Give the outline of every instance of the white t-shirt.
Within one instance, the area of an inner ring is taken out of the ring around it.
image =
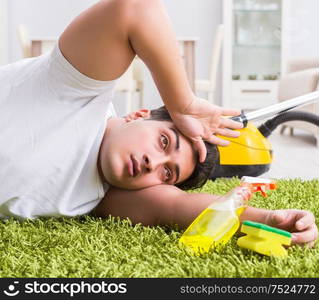
[[[41,216],[75,216],[89,213],[99,202],[103,197],[108,187],[102,184],[98,173],[97,160],[100,146],[109,117],[116,115],[111,102],[116,81],[100,81],[92,79],[82,74],[77,70],[65,59],[57,46],[49,53],[36,58],[25,59],[0,68],[0,217],[13,216],[19,218],[33,218]]]

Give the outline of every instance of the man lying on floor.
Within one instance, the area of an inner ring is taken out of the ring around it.
[[[100,2],[85,11],[70,24],[61,36],[54,50],[37,58],[26,59],[0,68],[0,166],[0,217],[33,218],[41,216],[74,216],[92,213],[102,217],[110,215],[129,218],[135,223],[139,222],[146,225],[165,224],[178,224],[182,227],[189,225],[194,218],[218,196],[207,194],[189,194],[182,190],[202,186],[207,179],[217,157],[216,144],[226,146],[228,142],[216,136],[238,137],[241,124],[224,117],[238,115],[238,111],[223,109],[195,96],[189,86],[174,34],[164,8],[159,0],[109,0]],[[124,73],[137,54],[150,70],[166,107],[155,111],[141,110],[123,118],[116,117],[111,101],[116,79]],[[248,207],[242,216],[242,220],[246,219],[272,225],[293,232],[293,243],[311,244],[317,239],[318,233],[313,214],[302,210],[268,210]]]

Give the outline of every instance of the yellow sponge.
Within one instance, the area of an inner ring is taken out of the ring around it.
[[[285,245],[289,246],[291,243],[291,233],[263,224],[255,222],[249,221],[244,221],[241,228],[242,232],[247,234],[247,235],[238,239],[237,244],[238,246],[249,249],[264,255],[280,257],[287,257],[287,250],[282,246]]]

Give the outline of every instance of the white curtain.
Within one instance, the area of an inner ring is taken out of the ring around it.
[[[0,0],[0,65],[2,65],[8,63],[8,15],[8,11],[7,0]]]

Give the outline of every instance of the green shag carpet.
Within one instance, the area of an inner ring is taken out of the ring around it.
[[[192,256],[177,245],[182,232],[175,228],[132,226],[128,220],[121,221],[113,218],[105,219],[95,219],[91,217],[83,218],[39,219],[20,222],[12,219],[0,221],[0,235],[1,239],[0,248],[0,277],[38,277],[114,278],[125,277],[142,278],[155,277],[159,278],[172,277],[212,277],[216,278],[233,277],[319,277],[319,242],[313,249],[297,246],[290,247],[288,259],[278,259],[265,256],[240,248],[236,245],[237,235],[226,246],[216,252],[211,252],[202,256]],[[280,180],[278,190],[270,192],[268,199],[256,194],[250,202],[251,206],[274,209],[287,208],[310,209],[319,220],[319,180],[306,181],[296,180]],[[220,179],[214,182],[209,182],[199,191],[215,194],[224,194],[240,182],[235,178],[230,180]]]

